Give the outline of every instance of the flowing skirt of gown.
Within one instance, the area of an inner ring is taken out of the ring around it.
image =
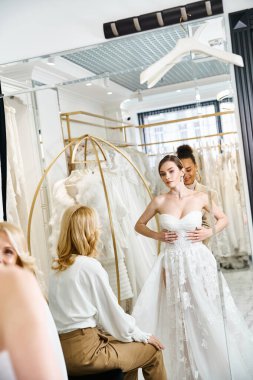
[[[216,262],[210,250],[203,243],[192,243],[185,238],[186,231],[191,231],[201,226],[202,214],[198,211],[193,211],[181,219],[165,214],[160,215],[161,226],[166,229],[176,231],[179,237],[175,244],[163,244],[162,250],[137,300],[133,313],[137,323],[144,331],[148,331],[158,337],[167,348],[163,351],[168,380],[253,380],[253,336],[236,307],[233,300],[226,282],[222,274],[218,272]],[[224,306],[222,307],[220,292],[224,294]]]

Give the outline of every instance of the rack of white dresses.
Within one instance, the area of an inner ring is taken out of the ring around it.
[[[109,220],[114,252],[116,273],[118,302],[120,299],[120,280],[118,258],[116,239],[114,224],[113,225],[112,211],[108,194],[108,190],[104,176],[102,162],[107,161],[104,149],[104,145],[114,150],[127,160],[138,175],[142,182],[150,198],[152,199],[152,195],[145,179],[137,167],[123,151],[109,142],[100,138],[89,135],[85,135],[75,139],[72,139],[52,161],[45,170],[37,186],[32,202],[28,220],[28,228],[27,237],[29,252],[31,252],[31,230],[33,214],[37,198],[43,182],[58,159],[67,149],[71,148],[70,167],[74,165],[82,163],[87,166],[91,161],[94,165],[94,161],[98,166],[104,192],[108,212]],[[93,153],[95,156],[95,160],[89,160],[88,155],[88,143],[92,147]],[[84,150],[83,155],[84,158],[81,162],[80,159],[76,160],[76,154],[80,147]],[[158,219],[156,217],[157,229],[159,229]],[[102,154],[102,159],[98,156]],[[159,252],[159,243],[158,245],[158,254]]]

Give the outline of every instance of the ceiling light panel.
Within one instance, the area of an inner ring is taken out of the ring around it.
[[[140,72],[166,54],[174,48],[178,39],[186,37],[187,33],[180,25],[171,27],[167,27],[122,38],[77,51],[62,56],[62,57],[88,70],[97,75],[108,73],[110,80],[132,91],[147,89],[145,84],[141,86],[139,80]],[[228,65],[216,60],[199,60],[193,63],[188,56],[188,58],[178,63],[164,76],[163,81],[158,82],[156,87],[174,84],[214,76],[226,74],[230,71]]]

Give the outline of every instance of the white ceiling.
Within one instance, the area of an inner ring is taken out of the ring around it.
[[[168,8],[172,7],[178,3],[178,0],[138,0],[129,0],[126,2],[119,0],[76,0],[72,1],[66,0],[1,0],[0,23],[0,63],[4,63],[8,62],[61,51],[85,46],[105,41],[103,30],[103,23]]]
[[[24,82],[32,78],[41,90],[41,85],[50,85],[88,97],[102,103],[120,102],[128,98],[138,97],[138,89],[147,95],[151,91],[146,89],[146,85],[140,85],[140,72],[173,49],[178,39],[186,37],[193,30],[198,30],[199,25],[204,25],[202,20],[185,24],[184,30],[180,25],[172,26],[153,30],[143,33],[127,36],[123,38],[110,40],[106,43],[98,44],[92,47],[76,50],[59,55],[53,55],[54,65],[49,65],[48,58],[32,59],[28,62],[18,62],[0,66],[1,75],[13,79]],[[168,72],[156,86],[156,93],[170,91],[170,87],[184,88],[188,87],[187,82],[201,81],[211,77],[216,79],[229,73],[229,65],[206,57],[202,58],[198,56],[193,60],[189,56],[181,62],[176,64],[174,68]],[[209,39],[213,39],[213,30],[215,30],[215,37],[223,36],[223,17],[216,17],[207,21],[209,32],[205,42],[208,43]],[[109,81],[105,81],[107,74]],[[86,86],[90,82],[91,86]]]
[[[103,23],[133,16],[136,16],[147,13],[197,1],[177,0],[130,0],[126,1],[118,0],[76,0],[72,1],[68,0],[1,0],[0,23],[0,63],[5,63],[33,57],[86,46],[106,41],[103,34]],[[223,0],[224,7],[226,12],[233,11],[240,9],[246,9],[252,7],[252,0]]]
[[[185,24],[184,28],[180,25],[175,25],[168,27],[160,28],[143,33],[130,35],[120,39],[114,39],[110,40],[106,43],[100,44],[88,49],[84,49],[61,55],[66,59],[90,71],[97,75],[106,75],[107,72],[110,80],[131,91],[146,90],[146,84],[140,86],[140,73],[149,66],[164,56],[174,48],[178,40],[187,37],[192,30],[199,30],[200,24],[202,29],[205,24],[209,32],[202,36],[202,43],[208,44],[209,40],[220,40],[224,43],[215,48],[224,48],[225,37],[222,17],[216,17],[205,21],[202,20]],[[228,74],[230,66],[224,63],[196,53],[194,57],[190,55],[177,64],[157,83],[156,87],[162,86],[167,86],[204,78]]]

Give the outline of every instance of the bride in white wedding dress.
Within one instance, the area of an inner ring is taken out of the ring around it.
[[[159,173],[162,180],[169,189],[168,193],[157,196],[153,199],[137,222],[135,227],[136,231],[145,236],[161,241],[161,252],[137,300],[133,313],[137,323],[141,325],[144,330],[151,331],[160,338],[165,346],[164,357],[168,380],[253,380],[253,337],[236,307],[224,278],[217,270],[216,262],[211,252],[202,242],[213,234],[212,229],[202,227],[202,210],[210,211],[208,194],[191,190],[185,187],[183,180],[184,172],[182,163],[174,154],[163,157],[159,165]],[[227,224],[227,216],[212,202],[212,210],[216,220],[215,231],[220,232]],[[156,213],[160,214],[161,232],[155,232],[147,227],[147,223]],[[224,295],[224,306],[226,318],[226,323],[224,323],[220,296],[218,276],[220,276]]]

